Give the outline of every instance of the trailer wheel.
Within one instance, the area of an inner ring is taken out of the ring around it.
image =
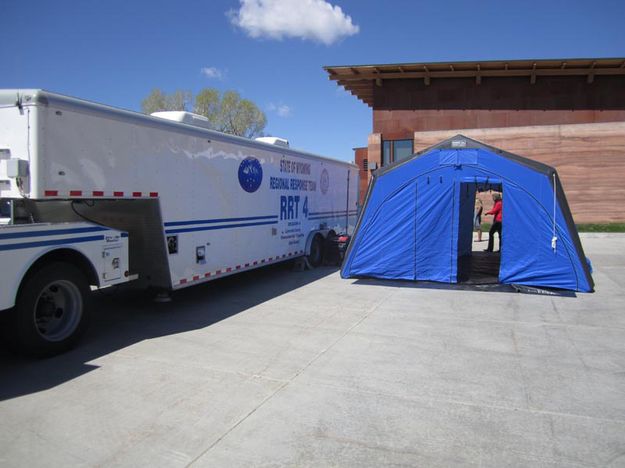
[[[311,267],[317,267],[322,264],[323,256],[323,239],[321,235],[317,234],[312,240],[310,248],[310,252],[306,259]]]
[[[84,275],[74,266],[67,263],[56,262],[46,265],[26,279],[20,290],[13,313],[14,345],[21,353],[39,357],[49,356],[66,351],[73,347],[84,332],[88,324],[89,287]]]

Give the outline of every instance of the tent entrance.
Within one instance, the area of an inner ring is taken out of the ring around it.
[[[458,232],[457,279],[459,283],[474,284],[499,284],[500,257],[500,251],[490,252],[484,252],[487,246],[488,232],[482,232],[482,242],[477,242],[477,229],[475,229],[477,200],[484,200],[490,197],[493,192],[502,192],[502,185],[500,180],[483,180],[473,179],[469,181],[459,182],[458,213]],[[495,233],[495,250],[499,250],[500,239]],[[492,216],[485,219],[483,213],[480,222],[492,221]]]

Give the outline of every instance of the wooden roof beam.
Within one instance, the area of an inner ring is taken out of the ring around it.
[[[596,63],[596,61],[593,61],[590,67],[590,69],[589,73],[587,77],[587,82],[588,84],[592,84],[594,80],[594,70]]]
[[[536,80],[536,62],[534,62],[532,67],[532,71],[530,77],[530,82],[532,85],[535,84]]]
[[[344,88],[348,89],[352,89],[364,91],[367,91],[372,89],[371,86],[347,86]]]
[[[425,72],[424,78],[424,82],[425,86],[429,86],[430,84],[430,74],[428,69],[427,66],[424,65],[423,67]]]
[[[481,75],[480,70],[481,72],[480,64],[477,64],[476,82],[476,86],[477,84],[479,86],[481,83]]]
[[[337,84],[344,86],[366,86],[371,87],[372,85],[372,80],[346,80],[340,79],[342,80],[337,81]]]
[[[354,85],[356,84],[361,85],[371,85],[373,80],[369,79],[348,79],[342,78],[338,80],[337,79],[337,84],[342,85],[347,85],[345,84]]]

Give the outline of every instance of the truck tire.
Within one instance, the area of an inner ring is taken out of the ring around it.
[[[61,262],[55,262],[46,265],[27,277],[21,287],[12,314],[13,345],[19,353],[37,357],[43,357],[55,355],[71,349],[77,342],[88,326],[90,290],[85,275],[73,265]]]
[[[323,258],[323,239],[321,235],[317,234],[313,238],[311,243],[309,256],[308,254],[307,259],[308,262],[311,267],[315,268],[321,265]]]

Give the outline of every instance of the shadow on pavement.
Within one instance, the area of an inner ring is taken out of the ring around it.
[[[146,291],[98,291],[94,293],[92,318],[90,328],[77,348],[67,353],[51,358],[39,360],[25,358],[13,355],[0,347],[0,401],[48,389],[98,368],[88,362],[144,340],[204,328],[267,301],[315,281],[336,271],[336,267],[323,267],[301,272],[294,272],[289,262],[246,272],[174,292],[170,303],[155,303]]]

